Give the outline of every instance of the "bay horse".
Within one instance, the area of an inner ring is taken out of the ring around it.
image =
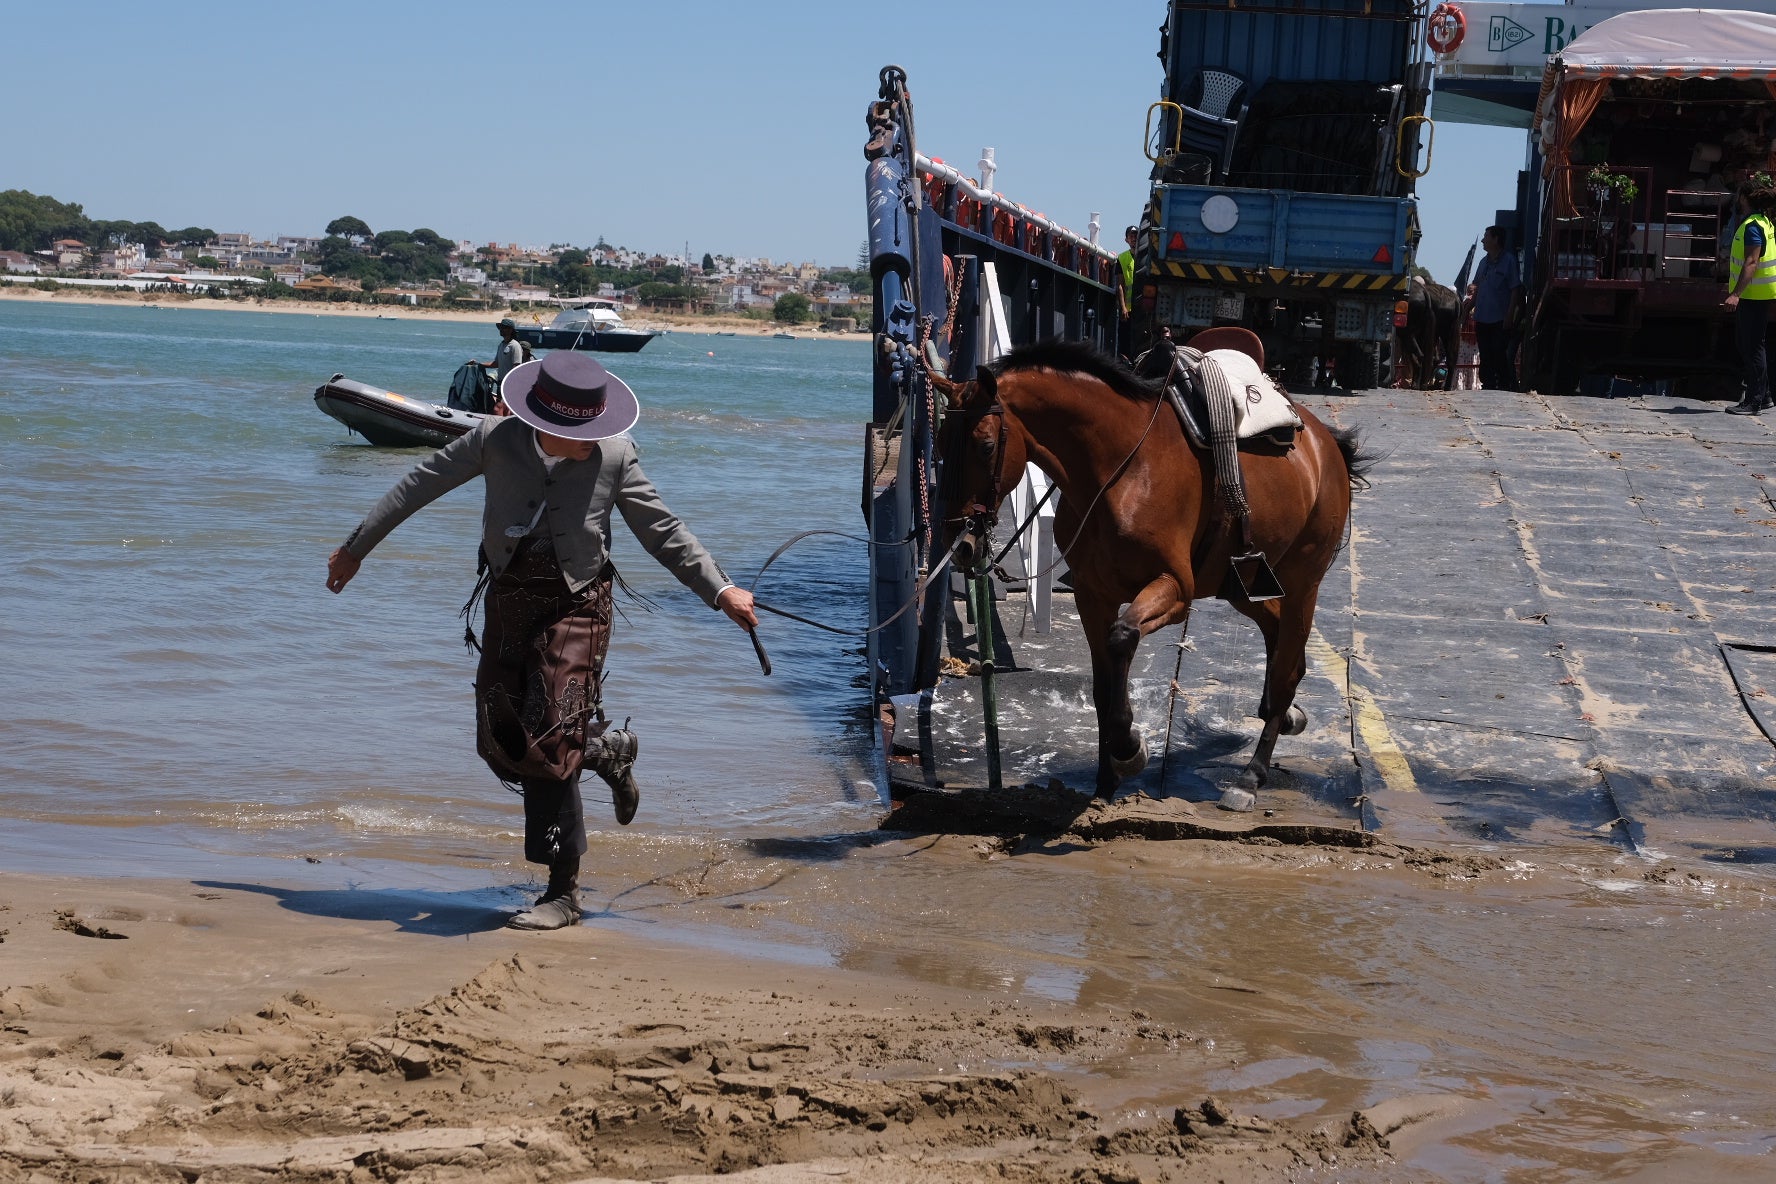
[[[957,547],[956,562],[965,568],[998,514],[1000,504],[1032,462],[1060,488],[1054,534],[1071,570],[1077,608],[1089,647],[1099,735],[1096,794],[1106,799],[1147,764],[1146,739],[1134,723],[1128,688],[1130,665],[1143,636],[1187,620],[1194,600],[1220,596],[1256,623],[1264,638],[1268,659],[1261,703],[1262,733],[1238,783],[1249,791],[1264,786],[1277,736],[1304,731],[1307,717],[1293,702],[1302,675],[1320,584],[1342,544],[1354,488],[1362,487],[1369,462],[1353,431],[1330,428],[1303,406],[1295,406],[1304,426],[1291,449],[1240,449],[1254,545],[1264,552],[1282,585],[1283,597],[1253,603],[1229,577],[1239,532],[1220,510],[1211,456],[1193,445],[1163,395],[1163,381],[1142,380],[1086,344],[1050,341],[1017,348],[964,384],[933,379],[949,403],[944,460],[961,470],[945,476],[951,497],[943,542]],[[1215,329],[1208,332],[1263,363],[1261,343],[1248,330]],[[1205,333],[1190,344],[1216,349]]]
[[[1406,325],[1396,331],[1398,385],[1426,391],[1434,388],[1438,357],[1442,357],[1446,371],[1442,390],[1456,390],[1460,346],[1461,299],[1454,289],[1416,275],[1410,279],[1407,295]]]

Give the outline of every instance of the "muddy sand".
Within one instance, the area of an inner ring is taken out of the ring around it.
[[[1210,1058],[1192,1035],[1127,1011],[1080,1009],[731,956],[616,935],[589,925],[545,936],[494,929],[455,939],[390,935],[390,925],[292,914],[268,898],[164,882],[7,878],[0,918],[7,986],[0,994],[0,1179],[42,1181],[574,1180],[699,1177],[757,1169],[739,1178],[781,1181],[869,1176],[892,1179],[1286,1180],[1304,1167],[1386,1162],[1387,1132],[1448,1102],[1397,1102],[1323,1123],[1272,1123],[1205,1096],[1180,1105],[1122,1106],[1131,1081],[1180,1081]],[[1093,1091],[1094,1074],[1120,1083]]]
[[[1755,1064],[1771,1001],[1730,968],[1769,931],[1762,880],[1710,881],[1672,867],[1626,872],[1595,853],[1513,856],[1250,842],[900,836],[864,841],[819,873],[762,852],[668,873],[642,856],[593,874],[584,924],[549,935],[503,930],[499,910],[447,894],[374,897],[351,870],[318,866],[253,884],[16,876],[0,884],[0,1180],[34,1182],[585,1181],[605,1179],[1226,1181],[1498,1179],[1751,1180],[1769,1163],[1771,1127]],[[1683,967],[1689,1002],[1677,1009],[1639,936],[1653,929]],[[814,946],[772,946],[754,912],[815,935]],[[662,905],[652,926],[633,925],[650,891]],[[1065,957],[1032,951],[1081,938]]]

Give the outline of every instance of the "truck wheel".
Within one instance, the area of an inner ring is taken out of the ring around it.
[[[1347,348],[1339,362],[1339,378],[1342,385],[1352,392],[1371,390],[1379,384],[1379,369],[1378,346],[1372,344],[1360,344]]]

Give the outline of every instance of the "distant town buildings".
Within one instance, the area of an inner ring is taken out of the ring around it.
[[[588,248],[433,240],[425,245],[434,261],[442,248],[447,272],[426,271],[437,278],[371,284],[377,269],[341,268],[340,250],[378,256],[380,236],[355,235],[344,239],[312,235],[282,235],[264,240],[238,231],[219,233],[205,243],[84,242],[74,239],[57,240],[41,252],[0,251],[0,275],[76,279],[138,286],[277,282],[310,296],[358,298],[370,290],[411,303],[474,300],[511,304],[555,302],[589,296],[631,304],[647,301],[661,307],[731,312],[770,310],[783,295],[801,293],[816,318],[868,322],[869,294],[850,290],[857,274],[808,262],[778,264],[765,257],[708,256],[673,253],[645,252],[600,241]],[[590,289],[578,266],[583,259],[595,271]],[[622,286],[595,274],[625,276]]]

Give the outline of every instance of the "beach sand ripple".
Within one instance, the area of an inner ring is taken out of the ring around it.
[[[281,914],[261,898],[206,897],[193,917],[190,885],[115,884],[81,893],[51,880],[26,882],[5,917],[12,984],[0,998],[0,1180],[253,1182],[682,1179],[812,1180],[869,1173],[891,1180],[1282,1180],[1312,1164],[1386,1165],[1386,1138],[1365,1119],[1305,1129],[1236,1114],[1220,1103],[1095,1106],[1086,1096],[1111,1077],[1122,1094],[1148,1097],[1205,1059],[1190,1036],[1123,1013],[1092,1015],[923,987],[885,997],[880,981],[846,972],[763,966],[620,937],[587,926],[540,938],[501,930],[433,943],[423,959],[389,958],[388,937],[361,923]],[[130,942],[81,941],[58,917],[112,915]],[[455,983],[411,1003],[400,997],[455,974]]]

